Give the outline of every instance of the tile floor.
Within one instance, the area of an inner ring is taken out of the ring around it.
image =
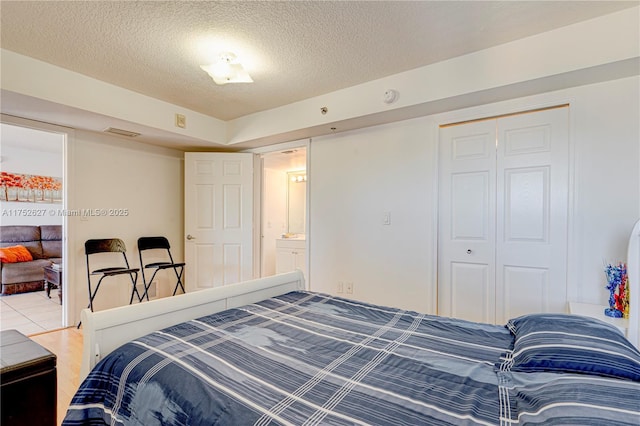
[[[62,328],[62,307],[57,296],[57,290],[51,290],[52,299],[49,299],[46,295],[46,291],[42,291],[0,296],[0,329],[16,329],[26,335],[29,335],[51,330]]]

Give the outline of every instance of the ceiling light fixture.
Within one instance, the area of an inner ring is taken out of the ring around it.
[[[207,65],[201,65],[202,69],[209,74],[216,84],[221,85],[229,83],[249,83],[253,82],[252,78],[238,61],[236,55],[230,52],[221,53],[219,60],[217,62]]]

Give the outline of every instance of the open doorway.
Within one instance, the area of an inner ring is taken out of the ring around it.
[[[308,228],[307,219],[307,151],[305,147],[299,147],[262,154],[261,251],[261,276],[269,276],[298,269],[302,270],[306,279],[307,271],[306,240]]]
[[[0,171],[2,175],[0,183],[0,245],[4,247],[22,246],[27,249],[30,260],[22,257],[13,264],[2,263],[2,294],[0,298],[0,316],[2,329],[14,328],[28,335],[60,328],[64,326],[64,309],[61,291],[64,287],[62,262],[65,230],[64,199],[64,159],[66,134],[10,124],[3,121],[0,125]],[[45,275],[49,279],[45,285]]]

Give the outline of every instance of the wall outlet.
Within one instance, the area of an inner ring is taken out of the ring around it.
[[[354,285],[353,282],[346,282],[345,285],[345,290],[346,294],[353,294]]]
[[[341,281],[339,281],[337,287],[337,293],[340,294],[344,293],[344,283]]]

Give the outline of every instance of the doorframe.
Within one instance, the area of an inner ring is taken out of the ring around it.
[[[9,115],[0,114],[0,122],[7,124],[61,135],[63,139],[62,155],[63,159],[63,198],[62,211],[69,211],[75,206],[74,193],[74,182],[72,178],[74,171],[74,162],[75,130],[71,128]],[[74,237],[73,221],[69,221],[69,216],[64,213],[62,226],[63,232],[62,252],[63,260],[63,271],[75,271],[75,259],[69,253],[76,253],[76,243]],[[62,309],[61,328],[68,327],[76,323],[76,317],[71,313],[76,312],[76,305],[75,288],[71,289],[69,285],[70,272],[64,272],[62,279],[63,290],[62,295]]]
[[[306,289],[310,289],[310,235],[311,225],[309,221],[310,213],[310,163],[311,139],[309,138],[252,149],[241,152],[249,152],[256,155],[254,174],[254,258],[259,260],[259,265],[254,264],[254,272],[257,277],[263,277],[263,267],[262,263],[263,243],[262,235],[264,191],[264,169],[263,154],[267,154],[297,148],[304,148],[306,152],[306,165],[305,165],[307,177],[305,223],[306,236],[305,245],[305,262],[307,270],[307,276],[305,276],[305,285]]]

